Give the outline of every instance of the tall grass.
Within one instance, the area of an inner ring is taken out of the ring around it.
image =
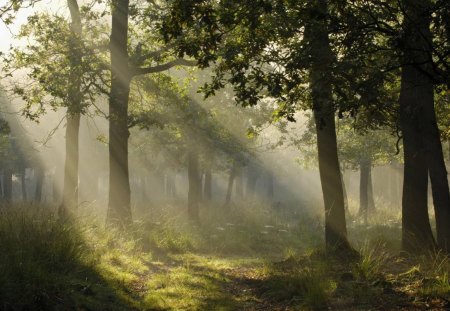
[[[105,264],[104,256],[111,256],[112,248],[106,245],[108,240],[114,240],[114,233],[104,234],[103,241],[100,237],[102,231],[91,224],[87,225],[79,221],[59,220],[50,209],[31,205],[1,207],[0,216],[0,310],[65,310],[86,309],[101,310],[103,305],[110,310],[121,310],[134,307],[135,303],[123,294],[116,266]],[[92,235],[95,230],[97,237]]]

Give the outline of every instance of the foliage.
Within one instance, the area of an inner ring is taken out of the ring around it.
[[[106,39],[104,35],[105,27],[98,21],[99,13],[92,12],[86,7],[81,8],[84,29],[83,36],[74,38],[70,30],[69,23],[64,16],[53,13],[36,13],[28,18],[27,24],[23,25],[16,39],[29,41],[26,45],[12,48],[4,58],[5,66],[3,70],[10,79],[10,91],[24,101],[25,105],[21,113],[28,118],[38,122],[40,117],[49,109],[56,110],[60,108],[69,106],[68,90],[72,72],[77,72],[81,77],[82,82],[81,91],[82,96],[81,106],[76,108],[80,113],[87,113],[87,107],[91,104],[95,105],[96,98],[99,94],[106,93],[105,88],[108,83],[105,74],[109,71],[105,61]],[[71,53],[81,53],[82,63],[77,64],[77,68],[71,68]],[[25,77],[21,79],[13,78],[14,72],[18,72]],[[72,49],[73,44],[76,48]]]

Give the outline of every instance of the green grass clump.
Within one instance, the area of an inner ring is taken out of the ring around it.
[[[126,257],[127,252],[121,252],[124,262],[110,262],[106,259],[113,257],[118,248],[107,247],[107,240],[113,240],[119,236],[112,233],[106,233],[92,224],[84,224],[80,221],[60,220],[47,208],[39,208],[35,206],[9,206],[0,211],[0,284],[0,293],[1,309],[10,310],[116,310],[133,309],[139,304],[127,291],[123,285],[125,280],[124,273],[136,269],[136,265],[132,266],[133,256]],[[125,243],[121,243],[121,247],[125,247]]]
[[[359,250],[360,257],[359,261],[355,264],[353,270],[354,274],[360,279],[364,281],[373,281],[379,278],[379,275],[382,267],[388,257],[387,253],[382,245],[374,247],[366,243],[363,248]]]
[[[450,299],[450,258],[446,255],[441,253],[437,253],[427,257],[422,257],[420,265],[422,268],[422,273],[424,276],[421,280],[421,285],[419,289],[419,295],[427,297],[439,297],[447,299]]]

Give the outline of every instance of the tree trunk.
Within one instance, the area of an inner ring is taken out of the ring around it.
[[[204,186],[204,199],[209,202],[212,200],[212,173],[211,168],[209,165],[206,169],[205,173]]]
[[[79,155],[79,132],[82,100],[81,87],[82,82],[81,78],[83,74],[82,67],[82,53],[80,40],[82,36],[82,28],[80,12],[77,0],[69,0],[67,1],[71,17],[71,37],[68,44],[69,48],[70,75],[68,83],[68,106],[66,116],[67,121],[66,128],[66,153],[64,173],[64,184],[62,192],[62,201],[58,211],[60,215],[67,215],[69,211],[73,212],[78,205],[78,177]]]
[[[199,164],[198,153],[191,149],[188,153],[188,179],[189,183],[188,196],[188,216],[191,221],[197,222],[199,219],[199,201],[200,197],[199,196],[201,192],[201,187],[199,171]]]
[[[369,167],[368,180],[368,194],[367,192],[368,200],[368,211],[369,213],[373,213],[375,210],[375,202],[373,190],[373,181],[372,170],[372,166],[371,163]]]
[[[236,170],[236,165],[234,162],[232,167],[231,167],[229,176],[228,181],[227,192],[225,202],[225,206],[228,210],[231,202],[232,192],[232,191],[237,169]]]
[[[324,0],[317,0],[315,3],[315,9],[320,17],[313,21],[307,27],[305,35],[309,41],[312,55],[312,64],[310,72],[312,97],[314,118],[316,124],[319,170],[322,188],[325,210],[325,238],[327,251],[335,252],[343,252],[352,251],[347,239],[347,235],[343,189],[337,150],[337,142],[335,124],[335,111],[332,98],[331,67],[334,58],[330,46],[328,35],[327,22],[325,16],[327,16],[327,2]]]
[[[111,86],[109,102],[109,163],[110,167],[109,186],[109,201],[107,218],[108,222],[127,224],[131,222],[130,189],[128,159],[128,140],[129,136],[128,119],[128,107],[131,77],[129,65],[127,46],[128,38],[128,28],[129,0],[112,0],[112,19],[111,42],[110,46],[111,54],[111,67],[112,71],[111,80]]]
[[[267,173],[267,198],[271,201],[273,201],[274,195],[274,175],[272,171],[268,170]]]
[[[404,175],[402,205],[402,247],[405,251],[412,252],[426,252],[434,249],[435,245],[429,220],[428,211],[428,169],[424,147],[422,140],[419,120],[422,116],[420,100],[421,92],[409,83],[415,80],[416,70],[411,66],[405,66],[402,71],[402,77],[400,99],[400,116],[402,129],[404,150]]]
[[[6,168],[3,173],[4,193],[3,192],[4,198],[3,196],[4,202],[9,203],[12,201],[12,171],[10,168]]]
[[[21,186],[22,198],[23,202],[26,202],[27,200],[26,180],[26,169],[25,167],[21,167],[20,178],[21,176]]]
[[[426,162],[425,166],[429,172],[431,182],[436,221],[437,240],[439,248],[448,253],[450,249],[450,228],[448,224],[450,220],[450,195],[446,170],[434,106],[434,87],[432,78],[433,72],[431,55],[432,49],[432,35],[430,31],[431,15],[431,2],[424,0],[403,0],[405,15],[403,28],[405,41],[403,60],[401,93],[400,100],[401,110],[405,124],[410,119],[411,125],[419,136],[422,153]],[[426,244],[413,250],[421,251],[434,247],[434,239]],[[425,237],[430,241],[429,233],[425,231]],[[422,174],[422,178],[428,178]]]
[[[345,211],[348,213],[349,212],[348,205],[348,198],[347,189],[344,178],[344,174],[341,170],[341,181],[343,190],[344,204]]]
[[[78,177],[79,155],[79,136],[80,116],[79,112],[74,114],[68,113],[67,117],[66,134],[66,154],[64,172],[64,185],[62,198],[62,202],[59,208],[59,214],[64,215],[70,212],[74,212],[78,204]]]
[[[360,163],[360,203],[359,214],[364,217],[364,220],[367,225],[368,211],[368,200],[369,202],[368,194],[370,167],[370,162],[366,160],[361,160]]]
[[[236,173],[236,195],[239,199],[242,199],[244,195],[244,189],[242,169],[242,166],[239,166]]]
[[[256,194],[256,185],[258,177],[258,173],[257,171],[258,169],[256,164],[250,163],[249,163],[247,167],[247,177],[246,194],[247,198],[254,199]]]
[[[34,202],[40,204],[42,199],[42,191],[44,179],[44,172],[42,168],[35,168],[35,173],[36,185],[34,198]]]

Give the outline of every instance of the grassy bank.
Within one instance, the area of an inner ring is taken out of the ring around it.
[[[357,259],[338,259],[328,257],[322,250],[322,228],[320,218],[296,213],[282,213],[261,205],[248,203],[242,208],[235,207],[229,214],[217,209],[204,209],[200,224],[191,224],[185,220],[183,209],[171,206],[152,211],[151,217],[136,221],[126,231],[107,228],[96,222],[92,216],[63,221],[58,220],[49,209],[32,206],[2,207],[0,221],[0,308],[4,310],[277,310],[319,310],[327,308],[349,310],[446,308],[450,290],[449,276],[450,264],[448,258],[439,254],[421,257],[398,256],[399,219],[383,209],[368,225],[355,218],[349,218],[349,233],[353,244],[360,251],[361,257]]]

